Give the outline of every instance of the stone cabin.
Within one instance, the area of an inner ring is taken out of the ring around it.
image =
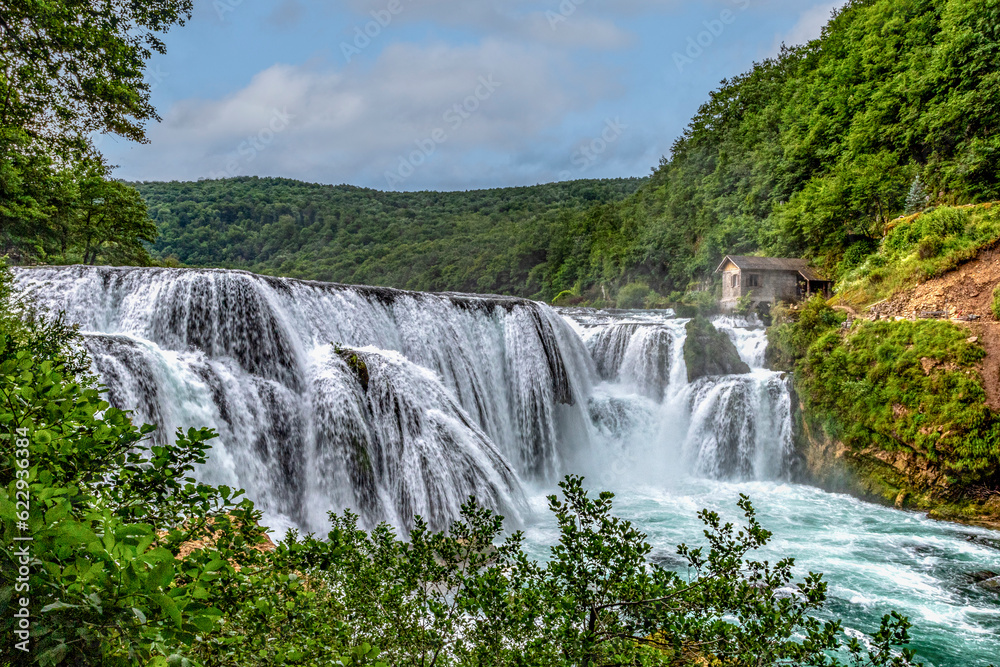
[[[818,293],[830,298],[833,283],[822,276],[803,259],[738,256],[725,256],[716,273],[722,273],[723,285],[722,308],[731,310],[736,307],[738,299],[747,294],[751,295],[753,306],[763,303],[772,304],[779,301],[792,302],[800,301]]]

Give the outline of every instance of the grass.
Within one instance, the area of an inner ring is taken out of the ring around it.
[[[959,207],[941,207],[895,221],[874,252],[853,268],[844,269],[837,287],[837,301],[857,307],[863,307],[891,297],[895,293],[912,287],[921,282],[941,275],[976,257],[981,251],[1000,241],[1000,206],[992,203]]]
[[[972,482],[991,475],[1000,466],[1000,422],[986,404],[986,395],[976,366],[986,354],[980,346],[967,342],[968,331],[946,321],[858,322],[848,334],[831,327],[810,345],[796,375],[808,406],[822,416],[828,434],[854,449],[873,447],[889,451],[902,450],[916,453],[956,480]]]

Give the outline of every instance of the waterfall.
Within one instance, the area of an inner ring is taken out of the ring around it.
[[[631,314],[623,318],[569,309],[563,313],[575,323],[592,354],[600,377],[607,385],[594,393],[589,405],[592,422],[617,458],[626,457],[647,462],[656,457],[676,456],[687,473],[718,479],[762,480],[788,477],[793,453],[790,392],[787,379],[781,374],[763,369],[767,341],[763,325],[756,318],[716,317],[712,323],[731,338],[742,359],[753,369],[752,374],[704,378],[688,384],[683,356],[687,320],[673,318],[672,312]],[[637,455],[635,447],[645,448]]]
[[[742,359],[753,368],[764,368],[767,342],[763,323],[755,315],[749,317],[723,316],[714,318],[713,323],[717,329],[726,333],[734,343]]]
[[[621,384],[650,399],[661,402],[669,388],[678,386],[684,371],[683,362],[684,326],[687,321],[674,319],[672,311],[664,311],[660,316],[650,313],[640,317],[632,315],[623,320],[596,319],[590,314],[579,315],[580,323],[584,325],[583,337],[592,353],[600,379]]]
[[[763,371],[756,371],[750,375],[704,378],[691,385],[686,392],[691,417],[688,432],[683,447],[684,457],[697,474],[718,479],[751,480],[779,479],[788,476],[792,451],[791,406],[787,382],[780,374]]]
[[[352,508],[370,525],[383,519],[405,528],[415,513],[442,529],[471,494],[519,522],[523,509],[522,480],[554,481],[578,448],[588,448],[591,429],[586,409],[593,369],[585,347],[565,321],[545,306],[519,298],[438,295],[270,278],[237,271],[67,267],[16,270],[17,281],[50,310],[61,310],[84,331],[84,341],[113,406],[135,411],[137,419],[161,426],[154,438],[167,443],[177,427],[208,426],[219,432],[209,464],[199,473],[208,480],[244,487],[273,524],[323,530],[326,511]],[[334,347],[355,355],[367,369],[366,388]]]
[[[533,301],[508,297],[432,294],[274,278],[227,270],[78,267],[16,269],[17,281],[47,307],[79,325],[94,367],[113,406],[134,411],[137,420],[159,425],[153,440],[167,445],[178,428],[209,426],[218,432],[209,461],[197,473],[207,482],[245,488],[272,527],[324,531],[327,512],[350,508],[368,527],[385,520],[405,531],[419,514],[436,530],[447,526],[470,495],[518,523],[526,514],[524,484],[550,485],[564,473],[584,472],[597,484],[681,473],[723,479],[773,479],[788,476],[792,451],[789,389],[783,375],[762,369],[767,337],[758,321],[718,317],[714,324],[729,335],[753,373],[688,381],[683,355],[687,321],[668,311],[605,312],[582,309],[558,311]]]

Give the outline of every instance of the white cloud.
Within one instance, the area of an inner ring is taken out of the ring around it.
[[[419,21],[431,21],[440,25],[472,29],[496,37],[562,47],[604,50],[623,48],[634,43],[634,37],[615,23],[613,19],[602,15],[597,0],[509,0],[505,3],[473,2],[466,0],[347,0],[346,5],[358,15],[359,26],[380,16],[388,19],[390,8],[393,22],[405,23]]]
[[[603,50],[619,49],[632,45],[635,41],[634,36],[616,26],[612,21],[596,17],[582,15],[578,12],[565,16],[559,11],[549,10],[545,12],[536,12],[525,16],[518,22],[516,34],[534,42],[572,48],[576,47]]]
[[[248,86],[221,100],[188,100],[174,106],[150,133],[157,161],[130,160],[141,172],[126,175],[133,178],[159,177],[186,178],[244,174],[277,175],[329,182],[374,183],[385,187],[385,175],[436,134],[431,155],[400,188],[427,187],[447,181],[456,185],[472,180],[471,170],[487,171],[499,155],[512,162],[534,150],[536,141],[569,114],[620,93],[619,86],[608,72],[576,70],[559,52],[490,38],[472,46],[393,44],[384,49],[373,66],[275,65],[257,74]],[[565,147],[553,147],[553,163],[564,161]]]

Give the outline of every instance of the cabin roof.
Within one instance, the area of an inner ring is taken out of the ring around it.
[[[833,282],[824,276],[811,267],[806,267],[797,272],[804,278],[809,281],[816,282]]]
[[[741,270],[787,272],[797,272],[808,281],[826,281],[828,280],[809,265],[807,260],[796,258],[781,258],[727,255],[722,261],[716,272],[720,272],[730,262]]]

